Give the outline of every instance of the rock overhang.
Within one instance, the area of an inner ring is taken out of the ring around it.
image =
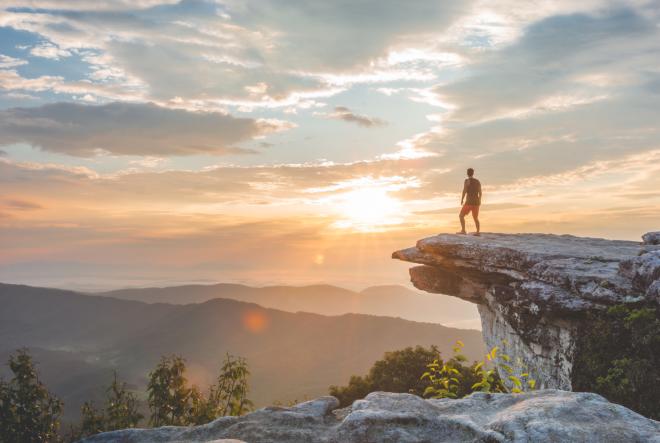
[[[506,354],[520,358],[534,375],[540,387],[570,390],[577,374],[573,369],[583,330],[589,327],[590,319],[612,306],[620,304],[635,306],[650,304],[660,305],[660,232],[646,233],[640,242],[546,234],[510,234],[484,233],[480,237],[452,234],[442,234],[420,240],[412,247],[394,252],[391,257],[418,265],[409,269],[412,284],[420,290],[454,296],[478,305],[482,323],[482,333],[488,349],[497,346]]]
[[[527,292],[531,300],[546,303],[550,309],[575,312],[606,307],[614,304],[642,301],[660,275],[660,245],[629,241],[547,234],[512,234],[484,233],[480,237],[454,234],[443,234],[419,240],[415,246],[394,252],[391,257],[432,268],[415,267],[410,270],[412,283],[420,289],[459,297],[475,303],[485,303],[485,290],[489,286],[518,286],[518,291]],[[656,239],[656,233],[648,233],[643,237],[650,242]]]

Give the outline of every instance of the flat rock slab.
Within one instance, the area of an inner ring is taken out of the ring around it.
[[[552,296],[548,308],[563,311],[584,311],[590,309],[599,309],[615,304],[641,301],[645,296],[653,300],[657,291],[653,285],[660,275],[660,246],[653,244],[658,236],[657,232],[644,234],[644,242],[639,242],[547,234],[509,234],[485,233],[480,236],[441,234],[418,241],[415,247],[393,252],[393,258],[429,266],[443,272],[430,284],[429,273],[418,270],[411,272],[412,279],[418,288],[432,292],[436,289],[452,285],[457,288],[456,293],[444,292],[478,303],[485,301],[483,297],[463,296],[466,291],[455,284],[443,285],[439,280],[453,274],[458,278],[480,284],[507,284],[514,281],[527,284],[548,286],[541,292]]]
[[[104,433],[88,438],[84,442],[228,442],[234,439],[251,443],[300,443],[305,442],[336,443],[358,443],[377,442],[381,443],[464,442],[539,442],[543,441],[566,442],[660,442],[660,423],[646,418],[623,407],[609,402],[599,395],[552,390],[544,390],[519,395],[476,393],[462,399],[425,400],[414,395],[377,392],[369,394],[365,399],[356,401],[349,410],[335,415],[332,410],[339,404],[333,397],[324,397],[289,408],[265,408],[244,416],[220,418],[206,425],[194,427],[167,427],[152,429],[133,429]]]
[[[578,237],[570,235],[538,234],[513,234],[485,233],[479,236],[448,234],[442,234],[417,241],[417,247],[421,252],[438,253],[457,258],[476,259],[492,256],[501,258],[500,263],[504,266],[515,266],[517,262],[510,262],[504,261],[508,255],[514,254],[523,258],[528,265],[532,265],[538,262],[551,259],[566,258],[597,259],[608,261],[620,261],[636,256],[640,249],[640,243],[637,242],[584,237]]]

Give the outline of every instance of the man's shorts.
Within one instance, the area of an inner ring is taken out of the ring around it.
[[[473,217],[478,217],[479,213],[479,205],[471,205],[465,204],[462,208],[459,215],[464,216],[468,214],[468,213],[472,212]]]

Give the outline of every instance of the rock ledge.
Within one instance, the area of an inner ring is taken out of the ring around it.
[[[304,442],[333,443],[360,443],[375,442],[384,443],[461,442],[536,442],[540,441],[621,442],[660,442],[660,423],[646,418],[624,407],[610,403],[598,394],[545,390],[517,395],[475,393],[462,399],[425,400],[414,395],[376,392],[356,402],[341,414],[333,414],[338,402],[334,397],[324,397],[288,408],[264,408],[241,417],[222,417],[204,426],[188,427],[165,427],[153,429],[132,429],[99,434],[83,441],[87,443],[110,442],[232,442],[224,439],[236,439],[251,443],[300,443]]]
[[[580,323],[587,312],[603,310],[615,304],[645,302],[660,303],[660,232],[651,232],[643,235],[643,243],[549,234],[506,234],[486,233],[479,237],[463,235],[442,234],[418,241],[415,247],[393,252],[393,258],[420,264],[410,269],[411,280],[416,287],[428,292],[452,295],[477,304],[481,316],[484,339],[489,347],[498,346],[509,355],[522,358],[541,387],[570,390],[573,376],[572,369]]]

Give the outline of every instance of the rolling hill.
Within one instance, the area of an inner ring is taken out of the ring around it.
[[[292,312],[300,311],[328,315],[340,315],[348,313],[356,313],[403,318],[414,321],[437,323],[445,325],[475,328],[480,328],[479,316],[474,305],[455,298],[441,295],[418,292],[399,285],[374,286],[358,292],[330,285],[252,287],[243,285],[222,283],[213,285],[191,285],[157,288],[124,289],[94,294],[116,298],[154,303],[159,302],[177,304],[200,303],[216,298],[225,298],[248,302],[256,303],[262,306]]]
[[[251,371],[251,397],[259,407],[274,402],[314,397],[326,393],[329,385],[346,383],[351,375],[364,373],[384,352],[409,346],[437,344],[446,356],[457,339],[464,340],[468,358],[478,358],[484,350],[480,331],[449,328],[438,324],[414,322],[401,319],[357,314],[326,316],[310,313],[292,313],[263,307],[256,304],[220,298],[186,305],[141,302],[101,296],[90,296],[70,291],[4,284],[0,284],[0,356],[4,357],[16,348],[26,346],[34,351],[43,381],[66,402],[66,418],[76,419],[81,401],[100,395],[100,385],[109,383],[111,369],[117,369],[121,378],[140,390],[144,389],[148,372],[163,354],[177,353],[187,358],[191,381],[203,386],[213,378],[226,351],[247,358]]]

